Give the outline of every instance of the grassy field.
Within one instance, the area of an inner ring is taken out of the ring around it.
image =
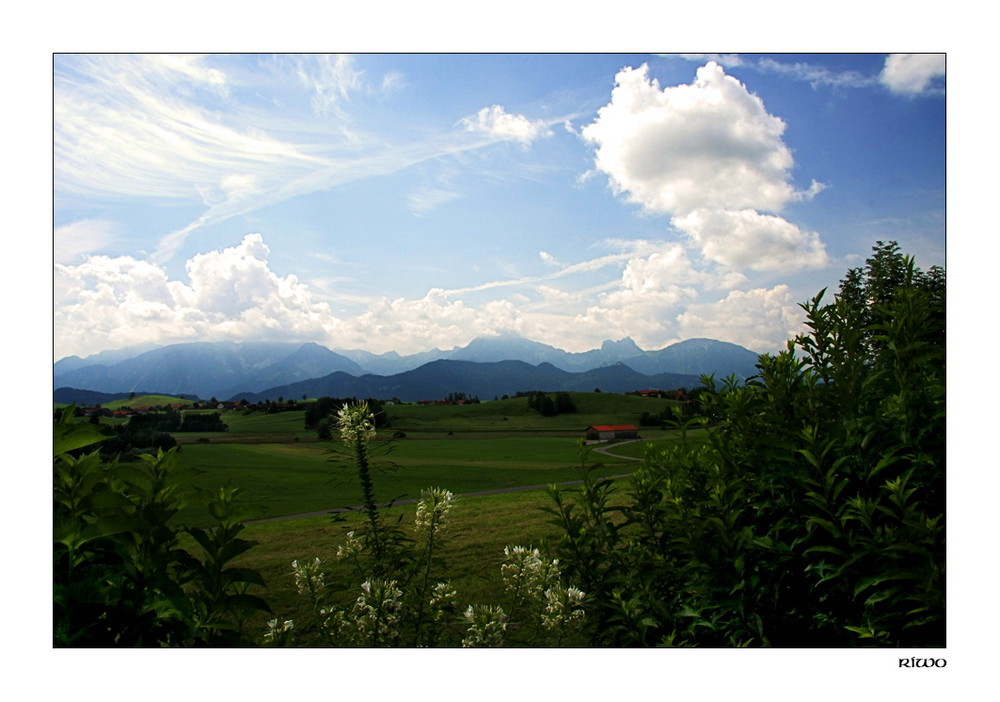
[[[639,424],[639,419],[643,412],[658,413],[679,403],[671,400],[647,398],[608,393],[569,393],[577,408],[576,412],[544,418],[536,411],[528,407],[528,398],[524,397],[466,405],[425,406],[421,405],[398,405],[385,407],[393,428],[407,432],[482,432],[499,433],[524,432],[558,434],[581,436],[586,427],[593,424]]]
[[[144,395],[129,399],[125,398],[102,404],[102,407],[113,410],[146,407],[157,407],[176,404],[189,404],[193,401],[181,398],[163,395]]]
[[[381,501],[418,499],[422,488],[443,487],[457,495],[445,546],[446,575],[458,590],[460,604],[505,602],[499,569],[505,545],[541,546],[560,535],[542,508],[552,504],[543,489],[480,495],[473,494],[579,480],[581,461],[579,442],[588,424],[638,424],[642,412],[659,413],[673,402],[605,393],[573,393],[578,412],[546,418],[527,407],[527,397],[459,406],[388,405],[389,424],[373,445],[376,497]],[[339,441],[319,441],[315,430],[304,428],[304,409],[273,414],[235,410],[222,413],[229,431],[213,433],[177,433],[180,465],[201,471],[194,484],[208,488],[229,484],[245,489],[245,500],[255,506],[254,520],[244,533],[259,544],[241,557],[238,564],[260,570],[269,586],[263,594],[278,618],[302,619],[308,615],[309,603],[297,595],[291,573],[291,561],[318,557],[331,568],[330,577],[354,589],[343,592],[348,601],[358,595],[350,574],[337,568],[334,557],[337,547],[363,516],[358,512],[291,518],[285,517],[357,506],[362,501],[354,469],[339,451]],[[640,428],[641,441],[614,448],[624,456],[643,457],[649,443],[658,448],[680,439],[677,431]],[[588,462],[601,476],[627,475],[639,465],[636,461],[589,452]],[[411,528],[415,506],[399,503],[383,510],[386,520]],[[193,508],[179,514],[179,520],[195,526],[210,523],[205,513]],[[267,616],[259,615],[253,624],[263,633]]]
[[[504,546],[511,545],[540,546],[559,538],[560,529],[547,521],[552,517],[542,509],[552,505],[549,496],[542,489],[525,492],[462,498],[456,498],[440,552],[444,562],[436,575],[446,577],[456,589],[460,613],[469,604],[491,603],[510,609],[500,574]],[[257,614],[251,621],[249,630],[264,633],[267,619],[277,617],[303,623],[311,618],[310,601],[298,594],[292,576],[291,561],[320,558],[329,576],[328,582],[347,586],[340,599],[346,604],[357,597],[359,583],[347,564],[336,562],[336,547],[344,543],[347,532],[355,528],[363,517],[360,513],[351,513],[336,522],[325,516],[250,524],[241,536],[257,541],[257,545],[233,564],[260,570],[268,587],[260,593],[270,604],[274,615]],[[386,521],[394,523],[401,517],[401,526],[410,530],[416,507],[402,506],[385,510]]]
[[[526,397],[464,405],[386,405],[390,426],[381,432],[372,450],[381,467],[376,473],[376,498],[383,502],[418,498],[421,488],[440,487],[462,494],[563,482],[577,479],[581,462],[578,441],[589,424],[637,424],[643,412],[658,413],[677,403],[672,401],[605,393],[570,393],[578,412],[545,418],[530,408]],[[180,465],[201,471],[195,485],[210,488],[231,484],[243,488],[259,519],[356,506],[361,501],[353,471],[338,460],[339,441],[320,441],[315,430],[305,428],[305,409],[271,414],[261,411],[229,410],[222,414],[229,431],[173,434],[180,445]],[[642,442],[622,446],[621,455],[642,458],[646,444],[677,441],[677,432],[642,427]],[[633,469],[635,461],[592,454],[590,462],[601,461],[598,470],[601,475],[625,474]],[[194,508],[179,515],[185,521],[202,525],[208,516]],[[135,406],[178,399],[165,396],[141,396],[130,401]],[[121,423],[122,419],[102,419],[104,423]],[[187,412],[210,412],[215,410],[183,410]]]
[[[381,501],[419,497],[421,488],[443,487],[457,494],[570,481],[578,477],[581,460],[576,441],[563,437],[512,436],[500,438],[428,438],[378,442],[374,445],[376,497]],[[359,505],[359,490],[352,467],[345,466],[336,442],[233,443],[184,444],[179,455],[181,465],[203,471],[195,483],[206,488],[231,483],[247,490],[247,500],[257,505],[256,516],[263,518]],[[600,473],[609,475],[629,472],[635,464],[624,459],[597,456],[601,461]],[[181,516],[189,520],[201,521],[203,515],[195,511]]]
[[[305,411],[300,410],[269,414],[259,411],[246,414],[239,409],[222,412],[223,421],[228,425],[228,431],[224,433],[187,433],[175,435],[179,442],[187,443],[203,438],[208,438],[212,441],[226,441],[243,442],[266,441],[278,442],[293,441],[315,441],[317,437],[316,430],[306,430],[304,423]],[[187,410],[184,412],[203,412],[206,410]]]
[[[390,427],[381,432],[372,452],[382,470],[376,472],[376,498],[384,502],[417,498],[422,488],[441,487],[460,494],[572,481],[578,477],[581,458],[578,443],[586,426],[596,423],[637,423],[642,411],[659,412],[673,405],[672,401],[603,393],[572,393],[578,412],[546,418],[527,407],[527,397],[467,405],[387,405]],[[243,487],[259,519],[356,506],[360,502],[359,489],[352,470],[338,460],[339,441],[319,441],[315,431],[304,428],[304,409],[273,414],[235,410],[222,413],[229,431],[212,433],[177,433],[181,465],[202,471],[196,485],[209,488],[227,484]],[[643,427],[642,442],[622,446],[622,455],[642,458],[646,444],[677,441],[677,432]],[[597,471],[604,476],[629,473],[636,464],[626,459],[591,454],[590,463],[601,461]],[[201,524],[207,516],[195,510],[181,514],[181,518]],[[401,431],[404,438],[391,439]]]

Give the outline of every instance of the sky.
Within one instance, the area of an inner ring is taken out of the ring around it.
[[[648,351],[700,336],[736,343],[758,352],[778,352],[802,327],[801,304],[826,287],[831,296],[848,269],[862,265],[877,240],[893,240],[923,268],[945,264],[945,56],[897,54],[356,54],[57,54],[53,58],[54,358],[138,345],[201,341],[312,341],[334,348],[406,353],[463,346],[476,337],[510,333],[578,353],[627,336]]]

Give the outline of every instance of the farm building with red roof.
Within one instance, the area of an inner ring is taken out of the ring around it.
[[[634,439],[638,438],[638,430],[635,426],[627,424],[620,425],[590,425],[585,431],[585,436],[587,441],[606,441],[616,439]]]

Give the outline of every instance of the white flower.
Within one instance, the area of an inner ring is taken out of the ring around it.
[[[297,589],[300,595],[310,595],[314,600],[318,598],[325,589],[324,574],[321,568],[321,562],[319,558],[315,558],[311,563],[300,566],[297,560],[292,562],[293,574]]]
[[[585,599],[585,593],[573,586],[567,587],[559,585],[545,591],[546,604],[541,616],[543,627],[549,630],[562,626],[578,628],[582,625],[585,614],[583,607]]]
[[[353,446],[359,443],[369,443],[376,435],[374,420],[374,414],[370,412],[367,403],[360,403],[352,406],[345,404],[337,413],[337,423],[340,430],[342,441],[349,446]]]
[[[354,538],[355,531],[349,531],[346,536],[346,540],[345,544],[338,546],[336,557],[339,560],[344,558],[353,557],[361,553],[363,549],[362,543],[360,539]]]
[[[453,494],[449,491],[439,488],[421,490],[421,499],[418,503],[416,511],[415,522],[416,527],[421,530],[433,531],[446,528],[449,514],[452,506]]]
[[[489,605],[469,605],[464,614],[468,624],[467,634],[462,642],[462,647],[493,647],[501,645],[507,625],[507,616],[502,608]]]
[[[267,622],[268,630],[264,635],[265,642],[273,642],[285,638],[284,635],[291,631],[294,626],[294,620],[284,620],[282,625],[279,627],[279,619],[272,619]]]
[[[515,598],[526,598],[540,601],[545,589],[558,582],[559,575],[558,560],[549,561],[542,559],[540,551],[536,548],[528,548],[521,546],[507,546],[504,550],[505,561],[501,566],[501,575],[507,590],[515,592]]]
[[[435,612],[435,621],[439,621],[444,616],[445,610],[453,606],[454,599],[457,595],[457,591],[450,583],[442,582],[438,582],[432,590],[431,596],[429,600],[429,605]]]
[[[384,645],[390,643],[398,637],[398,625],[403,604],[401,599],[403,592],[398,588],[395,580],[386,581],[381,579],[374,578],[361,584],[363,594],[357,598],[351,616],[357,630],[359,641],[365,645]]]

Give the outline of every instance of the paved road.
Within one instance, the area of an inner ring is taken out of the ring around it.
[[[594,452],[602,454],[607,456],[621,459],[641,462],[645,459],[631,456],[620,455],[611,452],[611,449],[616,448],[625,444],[633,443],[643,441],[643,439],[632,439],[619,442],[610,447],[601,448],[597,447],[593,448]]]

